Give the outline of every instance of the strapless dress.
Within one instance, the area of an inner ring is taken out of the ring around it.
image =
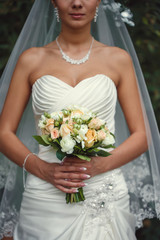
[[[17,224],[14,233],[14,240],[135,240],[135,217],[130,213],[129,206],[129,198],[127,186],[120,168],[96,176],[87,180],[88,185],[84,187],[85,201],[80,203],[66,204],[65,199],[65,194],[56,188],[51,184],[38,178],[32,174],[28,173],[25,190],[23,194],[23,198],[21,206],[19,222]],[[117,90],[113,81],[107,76],[103,74],[97,74],[97,75],[84,79],[74,87],[51,75],[45,75],[36,80],[32,88],[32,105],[37,127],[40,116],[45,112],[49,112],[58,111],[71,104],[81,105],[98,113],[98,117],[105,120],[111,132],[115,133],[115,122],[114,118],[116,109],[117,95]],[[38,156],[45,161],[50,162],[59,162],[55,155],[55,151],[50,147],[39,146],[39,151]],[[37,135],[41,134],[40,129],[37,128]]]

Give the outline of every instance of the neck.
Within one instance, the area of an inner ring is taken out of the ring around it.
[[[80,46],[87,44],[86,43],[90,42],[92,37],[90,33],[90,24],[88,27],[88,25],[82,28],[77,29],[68,27],[63,25],[62,24],[61,32],[59,36],[59,39],[64,46],[64,47],[69,48],[71,46],[76,46],[77,48],[78,44]]]

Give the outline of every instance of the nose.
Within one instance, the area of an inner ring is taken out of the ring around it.
[[[84,6],[82,6],[82,1],[80,0],[73,0],[72,7],[72,8],[76,9],[80,9]]]

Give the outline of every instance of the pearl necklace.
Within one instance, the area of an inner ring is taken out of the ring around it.
[[[69,56],[65,54],[60,46],[59,41],[58,43],[58,38],[57,36],[56,41],[57,45],[62,55],[62,57],[65,61],[70,63],[72,64],[76,64],[78,65],[86,62],[89,58],[93,44],[94,40],[93,36],[92,38],[92,41],[88,52],[85,57],[81,58],[83,59],[80,59],[76,60],[78,59],[73,59],[69,57]]]

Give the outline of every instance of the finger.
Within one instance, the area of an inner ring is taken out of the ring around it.
[[[88,169],[86,167],[80,166],[76,166],[68,165],[70,166],[66,165],[65,165],[61,166],[61,167],[57,169],[56,167],[55,170],[55,171],[59,172],[57,171],[64,172],[78,172],[85,171]]]
[[[80,173],[82,174],[78,173],[75,173],[71,172],[67,173],[69,172],[58,173],[60,172],[54,174],[56,175],[54,176],[55,180],[58,179],[71,179],[72,182],[72,179],[76,180],[74,179],[83,180],[88,179],[92,176],[86,174]]]
[[[55,181],[56,185],[60,185],[64,187],[74,188],[78,188],[83,187],[87,185],[86,183],[77,181],[76,183],[74,180],[74,182],[62,179]]]
[[[92,164],[86,164],[82,163],[84,164],[80,163],[75,163],[72,165],[71,166],[69,165],[66,163],[65,162],[64,167],[68,167],[69,166],[70,166],[70,168],[66,169],[68,168],[65,169],[67,170],[63,170],[67,172],[68,171],[72,171],[72,168],[71,167],[75,167],[76,167],[74,172],[76,171],[77,172],[84,172],[88,174],[88,173],[91,169],[92,168]]]
[[[73,189],[69,188],[66,188],[60,185],[56,185],[56,189],[57,188],[63,192],[66,193],[77,193],[78,191],[78,189],[76,188],[71,188]]]

